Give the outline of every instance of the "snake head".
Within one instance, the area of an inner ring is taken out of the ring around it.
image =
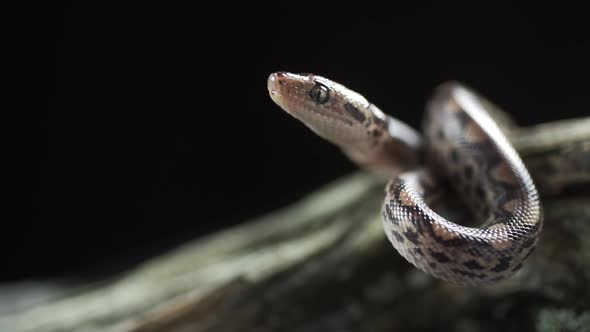
[[[337,83],[323,77],[311,74],[296,74],[284,72],[277,72],[270,75],[268,79],[268,91],[273,101],[288,113],[302,122],[318,135],[339,146],[345,148],[357,143],[367,141],[367,124],[373,120],[375,114],[368,108],[371,104],[359,94]]]
[[[417,153],[421,144],[420,135],[410,127],[389,117],[359,94],[342,85],[320,76],[309,74],[295,74],[284,72],[276,72],[269,76],[267,85],[270,96],[282,109],[302,122],[314,132],[320,136],[338,146],[349,158],[362,167],[387,176],[414,166],[418,162]]]

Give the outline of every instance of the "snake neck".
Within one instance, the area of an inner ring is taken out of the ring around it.
[[[420,161],[422,146],[422,139],[420,134],[410,126],[391,117],[386,115],[375,106],[371,104],[368,109],[370,115],[365,124],[365,142],[357,142],[353,145],[340,145],[342,151],[359,166],[386,178],[410,169],[417,167]]]

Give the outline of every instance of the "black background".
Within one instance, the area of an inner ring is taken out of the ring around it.
[[[313,72],[334,79],[359,92],[388,113],[418,127],[424,104],[435,85],[451,78],[465,82],[506,109],[523,125],[587,114],[589,42],[585,8],[556,8],[554,3],[522,7],[497,3],[449,6],[444,0],[432,5],[393,4],[386,7],[356,1],[350,4],[309,1],[278,1],[266,3],[231,3],[176,5],[166,2],[141,2],[117,5],[74,3],[33,5],[24,42],[24,111],[16,126],[16,210],[13,218],[5,220],[1,243],[6,244],[2,280],[49,276],[101,277],[122,270],[189,240],[288,204],[308,192],[356,169],[338,150],[314,135],[272,103],[266,91],[266,77],[273,71]]]

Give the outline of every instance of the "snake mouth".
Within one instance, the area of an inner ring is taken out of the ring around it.
[[[278,91],[273,89],[269,89],[269,94],[272,100],[276,103],[277,103],[281,96],[281,95]]]
[[[273,101],[278,104],[281,105],[281,100],[282,95],[280,91],[280,85],[282,84],[279,77],[282,74],[279,72],[275,73],[273,73],[268,77],[267,82],[267,88],[270,96]]]

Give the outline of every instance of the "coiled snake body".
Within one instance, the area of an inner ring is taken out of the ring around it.
[[[360,166],[390,177],[382,210],[384,230],[389,240],[401,255],[418,268],[436,277],[455,284],[476,286],[489,284],[510,276],[522,266],[523,262],[534,250],[542,224],[542,212],[537,192],[529,174],[519,156],[486,110],[492,104],[461,84],[450,82],[439,86],[427,106],[423,124],[423,136],[407,125],[385,114],[359,94],[337,83],[316,75],[276,72],[268,78],[268,90],[273,101],[290,114],[301,121],[321,137],[339,146],[346,155]],[[453,197],[446,188],[451,186],[479,226],[458,225],[442,216],[443,212],[455,209],[451,202]]]

